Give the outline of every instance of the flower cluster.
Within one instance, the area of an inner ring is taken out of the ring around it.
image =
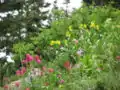
[[[96,23],[92,22],[91,21],[90,28],[93,28],[99,30],[99,25],[95,24]]]
[[[18,81],[13,83],[15,87],[16,88],[19,90],[21,90],[20,87],[21,83]],[[14,89],[10,89],[12,88],[10,86],[6,84],[6,85],[3,86],[4,90],[12,90]],[[24,89],[26,90],[30,90],[30,88],[28,87],[26,88]],[[16,89],[15,89],[15,90],[16,90]]]
[[[51,47],[53,45],[60,45],[61,43],[59,40],[53,41],[53,39],[50,43]]]
[[[19,76],[23,76],[25,74],[26,70],[25,66],[24,68],[23,66],[21,69],[16,71],[16,75]]]
[[[83,28],[81,29],[85,28],[86,30],[87,26],[86,24],[80,24],[79,27],[80,29]]]
[[[71,70],[71,66],[72,68],[70,61],[66,61],[65,63],[64,61],[64,66],[67,70]]]
[[[41,60],[39,56],[37,54],[34,59],[30,54],[26,54],[26,56],[25,60],[24,60],[20,63],[25,64],[26,64],[34,60],[39,64],[41,63]]]
[[[35,57],[35,61],[39,64],[41,63],[41,59],[37,54]]]
[[[33,58],[30,54],[26,54],[26,57],[24,61],[23,59],[21,63],[23,64],[27,64],[32,61],[35,60],[39,65],[41,62],[41,60],[39,56],[37,55]],[[19,76],[23,76],[25,74],[26,70],[25,66],[24,68],[23,66],[21,69],[16,71],[16,75]]]

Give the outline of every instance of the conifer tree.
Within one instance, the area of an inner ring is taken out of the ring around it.
[[[38,32],[40,32],[40,28],[45,27],[43,23],[42,22],[47,19],[48,15],[47,16],[48,11],[43,11],[43,8],[45,8],[49,6],[50,5],[49,3],[45,3],[44,0],[4,0],[6,1],[0,4],[3,6],[0,6],[0,13],[7,12],[13,12],[15,11],[19,14],[15,15],[11,14],[13,13],[7,14],[7,17],[2,17],[0,21],[0,49],[4,49],[2,48],[6,47],[6,52],[10,52],[11,50],[12,45],[16,42],[22,40],[24,40],[30,36],[37,35]],[[19,3],[19,7],[18,5]]]

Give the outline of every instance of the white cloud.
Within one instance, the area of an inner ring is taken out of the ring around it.
[[[68,6],[68,10],[71,11],[72,11],[73,8],[77,8],[81,7],[82,3],[83,0],[70,0],[70,2]],[[57,6],[60,8],[64,8],[65,10],[66,7],[64,3],[65,0],[57,0]],[[52,9],[53,5],[55,0],[45,0],[45,2],[51,3],[51,5],[49,9]]]

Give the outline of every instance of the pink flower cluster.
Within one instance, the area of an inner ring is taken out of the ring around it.
[[[23,66],[21,69],[16,71],[16,75],[19,76],[23,76],[25,74],[26,70],[25,66],[24,68]]]
[[[41,62],[40,57],[37,55],[35,56],[35,60],[39,65]]]
[[[26,54],[26,56],[24,60],[23,59],[21,63],[24,64],[26,64],[34,60],[39,64],[41,63],[40,57],[37,55],[33,58],[34,57],[29,54]],[[16,71],[16,75],[19,76],[21,76],[25,74],[26,70],[25,66],[24,68],[23,66],[21,69]]]
[[[6,85],[5,84],[3,88],[5,89],[3,90],[12,90],[11,87],[10,88],[7,84]],[[14,85],[15,83],[15,87],[19,88],[19,90],[21,90],[20,87],[20,82],[15,82]],[[26,90],[30,90],[30,88],[28,87],[26,88],[24,89]]]
[[[39,64],[41,63],[40,57],[37,55],[36,54],[35,58],[32,58],[34,57],[29,54],[26,54],[26,56],[25,60],[24,60],[20,63],[24,64],[28,64],[26,63],[30,62],[34,60]]]

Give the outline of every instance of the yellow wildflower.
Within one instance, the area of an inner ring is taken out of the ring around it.
[[[91,22],[90,28],[91,26],[91,28],[95,28],[95,26],[96,26],[94,22]]]
[[[85,28],[86,30],[87,26],[86,24],[81,24],[80,23],[79,28]]]
[[[50,43],[51,46],[56,44],[59,45],[62,43],[58,40],[54,41],[52,40]]]
[[[71,34],[68,30],[66,33],[66,37],[70,37],[71,35]]]
[[[72,31],[72,26],[71,25],[68,27],[69,31]]]
[[[56,43],[54,44],[56,44],[60,45],[62,43],[58,40],[54,42]]]
[[[51,41],[50,44],[50,45],[54,45],[55,43],[55,41]]]

